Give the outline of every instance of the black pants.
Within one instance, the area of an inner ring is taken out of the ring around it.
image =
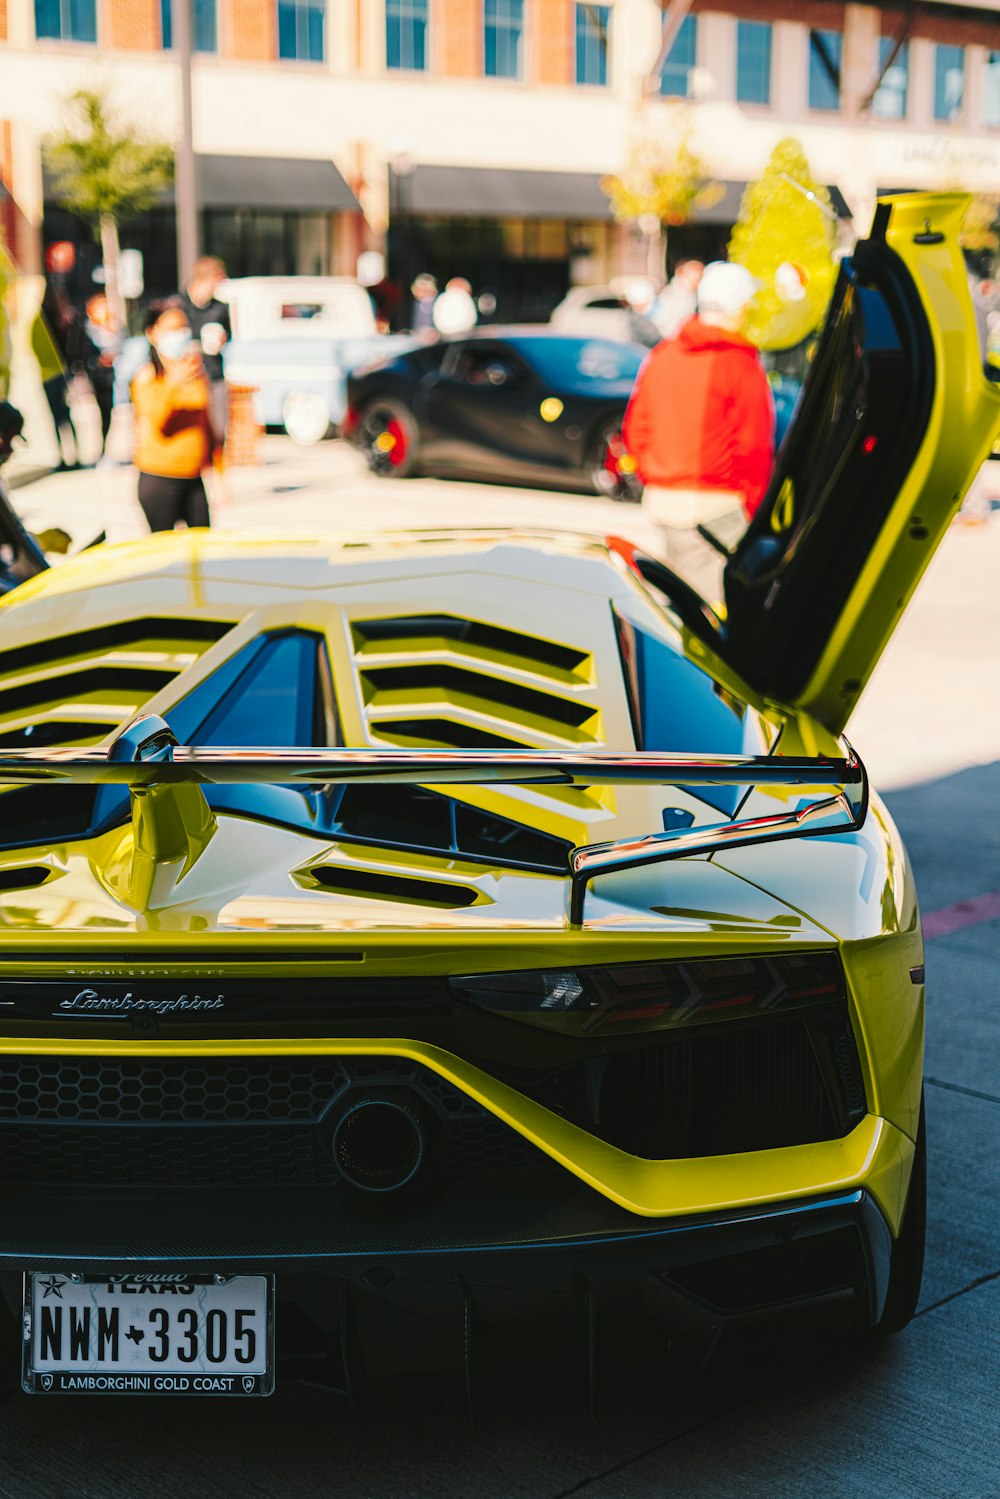
[[[74,437],[74,459],[79,463],[78,439],[68,400],[68,383],[65,375],[60,374],[43,382],[43,389],[49,405],[56,432],[56,438],[61,460],[65,467],[65,442],[64,431],[67,426]]]
[[[98,365],[89,370],[89,376],[96,402],[100,411],[102,432],[102,450],[110,429],[113,406],[114,373],[111,368]]]
[[[202,478],[176,478],[140,473],[138,484],[138,498],[152,532],[173,530],[179,520],[185,521],[188,527],[207,527],[210,523],[207,499]]]

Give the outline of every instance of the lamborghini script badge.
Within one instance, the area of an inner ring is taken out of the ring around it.
[[[63,1012],[122,1013],[150,1012],[157,1014],[164,1014],[175,1011],[193,1011],[214,1010],[224,1007],[225,999],[223,995],[207,996],[182,994],[171,998],[144,998],[128,992],[121,996],[103,996],[93,989],[83,989],[73,997],[61,1001],[59,1008]]]

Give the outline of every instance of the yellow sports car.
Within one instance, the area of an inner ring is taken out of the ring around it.
[[[0,604],[0,1073],[1,1269],[17,1273],[25,1390],[257,1396],[273,1388],[276,1358],[311,1328],[333,1383],[356,1389],[359,1305],[453,1316],[471,1370],[477,1317],[490,1317],[500,1294],[567,1297],[593,1339],[599,1307],[641,1295],[648,1319],[709,1339],[730,1320],[829,1297],[845,1299],[865,1327],[901,1328],[919,1294],[924,1232],[923,949],[912,875],[898,834],[842,731],[864,683],[997,429],[1000,406],[982,368],[957,237],[963,198],[909,196],[881,203],[870,237],[843,266],[820,347],[763,507],[725,566],[725,608],[713,609],[657,562],[621,541],[518,533],[434,533],[266,542],[192,531],[87,552],[14,588]]]

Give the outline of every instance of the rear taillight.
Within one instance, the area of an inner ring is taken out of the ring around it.
[[[527,1024],[583,1035],[658,1031],[821,1007],[844,998],[842,970],[836,952],[702,959],[654,964],[637,964],[477,975],[450,980],[455,994],[477,1007]]]

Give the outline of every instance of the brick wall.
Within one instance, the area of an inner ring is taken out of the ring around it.
[[[526,7],[528,28],[530,81],[538,84],[564,86],[573,81],[573,57],[575,8],[572,0],[535,0]]]
[[[99,34],[102,46],[128,50],[159,50],[161,46],[161,23],[160,0],[103,0],[100,17]]]
[[[434,70],[447,76],[460,77],[478,77],[482,75],[483,19],[481,0],[439,0],[434,9]]]
[[[257,61],[269,61],[277,58],[277,8],[275,0],[219,0],[220,40],[223,44],[226,55],[240,60]]]

